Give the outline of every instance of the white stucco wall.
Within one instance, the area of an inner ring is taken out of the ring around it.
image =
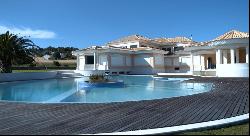
[[[146,54],[138,54],[134,56],[134,67],[132,69],[132,74],[154,74],[153,64],[153,60],[154,60],[152,55]]]
[[[182,66],[185,65],[191,66],[192,65],[192,61],[190,56],[182,56],[181,58],[180,56],[180,61]]]
[[[108,68],[108,62],[107,55],[106,54],[102,54],[98,56],[98,60],[99,58],[98,63],[98,70],[107,70]]]
[[[164,60],[164,65],[167,66],[172,66],[173,64],[173,59],[168,57],[165,57]]]
[[[134,60],[134,65],[137,66],[152,66],[151,62],[153,59],[154,58],[150,55],[145,55],[147,54],[143,55],[145,54],[141,54],[139,55],[135,55]]]
[[[85,62],[85,56],[79,56],[79,70],[84,70]]]
[[[126,58],[126,66],[131,66],[132,64],[132,60],[130,59],[132,59],[130,55],[127,55]]]
[[[193,64],[196,65],[200,65],[200,56],[198,55],[194,55],[193,58]]]
[[[111,66],[124,66],[125,65],[124,60],[124,56],[120,54],[112,54],[111,57]]]
[[[201,63],[201,59],[200,55],[194,55],[193,58],[193,65],[194,71],[198,71],[202,70]]]
[[[180,62],[179,58],[173,58],[173,66],[179,67],[180,66]]]
[[[126,43],[113,44],[110,46],[119,47],[125,47],[130,48],[131,45],[137,45],[138,48],[139,46],[139,42],[128,42]]]
[[[154,54],[154,65],[153,74],[165,72],[164,61],[164,55],[160,54]]]
[[[180,72],[190,72],[191,70],[192,64],[192,60],[190,56],[181,56],[180,58],[179,56],[180,66]]]
[[[192,65],[192,60],[190,56],[181,56],[171,57],[165,56],[164,60],[165,72],[168,73],[181,73],[179,72],[183,73],[190,72]],[[180,69],[177,69],[178,68]]]
[[[201,68],[201,70],[205,70],[205,58],[202,54],[200,57],[201,58],[200,62]]]
[[[216,75],[219,77],[249,77],[249,64],[245,63],[238,63],[234,64],[217,64],[216,67]]]
[[[155,59],[155,65],[159,65],[163,66],[164,64],[164,56],[162,55],[157,55],[153,56],[155,57],[154,61]]]

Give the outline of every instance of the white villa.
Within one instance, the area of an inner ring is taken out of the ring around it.
[[[249,77],[249,35],[248,33],[232,30],[210,41],[204,42],[196,42],[191,39],[185,37],[165,38],[158,38],[152,39],[137,35],[133,35],[122,38],[108,43],[103,46],[92,46],[89,48],[73,52],[73,55],[77,56],[77,67],[75,72],[85,75],[106,73],[113,74],[160,74],[177,73],[188,74],[198,76],[207,76],[230,77]]]

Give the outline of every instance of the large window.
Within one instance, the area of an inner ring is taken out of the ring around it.
[[[180,46],[182,47],[174,47],[174,51],[177,51],[184,50],[184,47]]]
[[[137,48],[137,45],[130,45],[130,48]]]
[[[94,56],[85,56],[85,64],[94,64]]]
[[[172,55],[173,53],[171,49],[173,47],[170,47],[165,50],[168,51],[167,55]]]

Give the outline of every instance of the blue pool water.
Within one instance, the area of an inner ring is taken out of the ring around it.
[[[22,81],[12,82],[0,83],[0,100],[30,102],[54,103],[61,102],[70,102],[93,103],[122,102],[127,101],[149,100],[154,99],[166,98],[182,96],[195,94],[210,91],[213,84],[209,83],[188,83],[182,82],[186,78],[154,78],[151,76],[114,76],[111,78],[124,81],[124,85],[120,87],[94,87],[84,88],[81,86],[85,79],[83,78],[52,79],[44,80],[40,80]]]

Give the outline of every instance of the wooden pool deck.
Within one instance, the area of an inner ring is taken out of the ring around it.
[[[198,78],[198,77],[187,82],[211,82],[215,84],[212,91],[194,95],[154,100],[102,104],[82,104],[78,103],[72,104],[34,104],[11,102],[0,102],[0,134],[17,134],[21,135],[28,134],[90,134],[137,130],[146,129],[168,127],[215,120],[232,117],[249,113],[249,78]]]

